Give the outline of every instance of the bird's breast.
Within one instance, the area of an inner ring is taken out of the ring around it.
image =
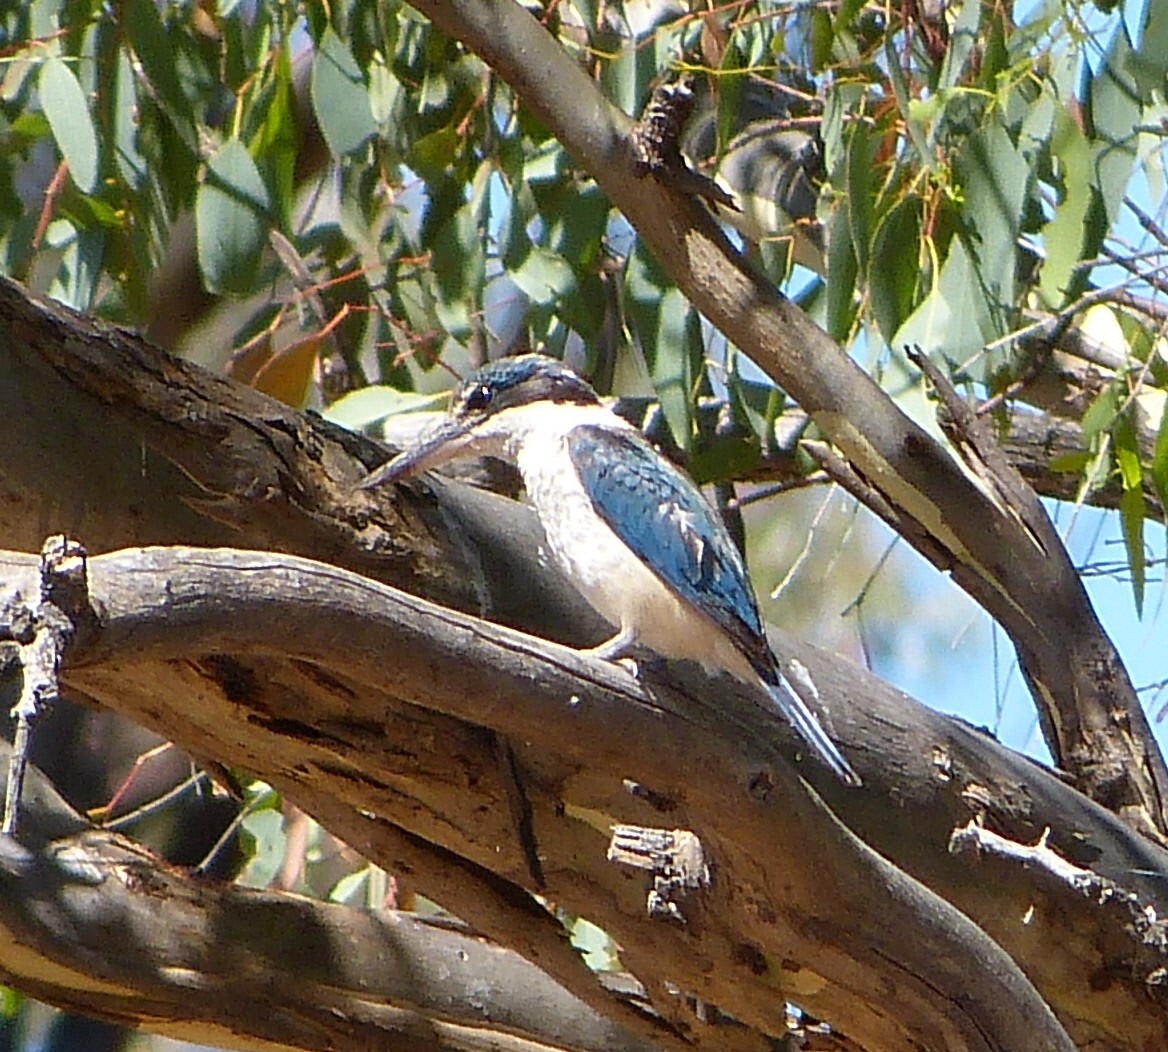
[[[616,534],[598,514],[579,479],[562,438],[550,442],[524,443],[516,458],[530,501],[540,518],[546,540],[546,554],[567,575],[591,606],[616,628],[635,627],[643,644],[665,657],[695,660],[716,668],[742,663],[739,655],[729,656],[728,640],[710,619],[679,598]]]

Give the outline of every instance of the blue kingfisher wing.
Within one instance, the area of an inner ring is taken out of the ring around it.
[[[675,594],[704,613],[737,642],[760,673],[773,669],[773,660],[764,636],[759,611],[740,556],[723,523],[688,477],[662,457],[637,433],[588,425],[575,428],[567,435],[568,449],[582,485],[600,516],[613,531]]]

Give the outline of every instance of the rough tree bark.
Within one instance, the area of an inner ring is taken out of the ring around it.
[[[559,139],[618,206],[695,307],[762,368],[811,416],[849,464],[839,480],[992,614],[1013,641],[1053,756],[1083,790],[1152,836],[1168,834],[1168,772],[1123,665],[1101,626],[1060,540],[1033,493],[1001,464],[986,464],[971,435],[959,444],[960,462],[906,416],[826,334],[742,258],[699,201],[640,176],[628,136],[631,120],[605,100],[598,87],[524,8],[510,0],[413,0],[413,5],[485,60]]]
[[[979,425],[950,400],[956,457],[907,420],[839,348],[746,266],[699,204],[635,173],[626,138],[629,125],[524,9],[508,0],[417,0],[416,6],[491,64],[607,191],[697,307],[785,388],[833,443],[818,450],[828,471],[983,604],[1013,638],[1065,781],[957,722],[934,715],[850,664],[785,638],[779,646],[810,669],[864,790],[852,793],[800,762],[796,742],[732,685],[686,668],[646,669],[640,679],[556,645],[596,642],[601,631],[569,589],[534,558],[539,532],[523,507],[455,483],[429,479],[375,498],[350,487],[382,454],[369,444],[155,352],[131,336],[0,286],[0,413],[8,440],[0,483],[0,599],[9,634],[0,686],[9,705],[21,694],[20,635],[42,614],[36,553],[47,535],[64,530],[89,548],[89,617],[62,659],[63,686],[76,697],[127,715],[195,752],[256,771],[349,842],[462,917],[468,929],[433,932],[402,916],[366,917],[283,897],[206,886],[83,822],[41,786],[28,799],[19,837],[0,841],[0,977],[51,1002],[235,1047],[612,1048],[763,1048],[785,1029],[785,999],[831,1022],[827,1047],[877,1049],[1166,1048],[1164,907],[1167,773],[1126,675],[1039,503]],[[607,859],[616,824],[696,834],[709,878],[683,894]],[[594,921],[618,938],[631,979],[614,991],[586,971],[532,893]],[[545,884],[537,889],[517,831],[500,742],[509,742]],[[648,891],[669,896],[673,911],[648,912]]]
[[[9,283],[0,286],[1,409],[11,443],[0,480],[0,529],[9,545],[33,552],[47,531],[67,527],[94,552],[89,574],[100,625],[65,655],[64,684],[77,695],[135,718],[193,751],[257,771],[348,841],[542,969],[564,989],[544,987],[547,1012],[601,1012],[621,1025],[621,1042],[759,1048],[762,1035],[782,1033],[784,998],[829,1019],[853,1048],[1071,1047],[1150,1048],[1168,1038],[1157,978],[1166,963],[1156,915],[1168,866],[1161,850],[1047,772],[960,723],[934,715],[852,665],[785,638],[780,647],[809,667],[865,788],[853,793],[797,761],[797,745],[731,685],[685,668],[629,675],[554,645],[453,612],[453,607],[571,643],[594,642],[600,629],[533,555],[539,538],[526,508],[454,482],[426,480],[376,501],[348,487],[379,454],[369,444],[158,353],[126,334],[26,297]],[[260,908],[202,888],[203,898],[136,850],[135,879],[93,884],[69,837],[95,837],[71,828],[10,846],[0,923],[20,954],[0,954],[4,978],[57,1003],[228,1043],[218,997],[186,1003],[190,988],[228,991],[209,963],[249,953],[248,976],[281,952],[260,934],[280,926],[240,920]],[[659,1020],[598,986],[563,943],[558,927],[521,889],[533,890],[499,768],[496,735],[512,741],[550,900],[614,933]],[[242,1000],[226,1022],[239,1046],[266,1037],[301,1047],[363,1047],[346,1008],[326,1027],[325,1002],[374,997],[363,1023],[391,1034],[412,1021],[390,979],[416,966],[403,950],[383,953],[385,986],[296,991],[312,1003],[274,1014]],[[710,885],[676,901],[685,923],[646,913],[651,877],[606,861],[612,826],[623,823],[696,832],[710,866]],[[0,570],[9,617],[38,594],[35,557],[10,555]],[[135,954],[83,936],[109,929],[100,910],[139,908],[151,922],[133,926]],[[999,851],[990,829],[1014,844],[1036,844],[1049,828],[1048,843],[1071,870]],[[465,1001],[434,1016],[461,1027],[492,964],[465,976]],[[731,1014],[736,1026],[714,1026],[671,993],[678,988]],[[185,536],[202,545],[264,548],[281,555],[142,547]],[[167,996],[126,974],[129,961],[177,980]],[[327,918],[302,937],[309,960],[332,952]],[[545,1047],[589,1047],[582,1032],[526,1034]],[[187,934],[180,962],[146,937],[167,931]],[[28,909],[29,871],[54,874]],[[419,1017],[434,1009],[419,998],[407,1007]],[[296,561],[290,554],[326,555],[329,563]]]

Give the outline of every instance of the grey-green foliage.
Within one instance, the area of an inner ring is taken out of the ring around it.
[[[0,237],[4,269],[75,305],[137,325],[149,320],[151,280],[180,215],[194,215],[199,272],[209,292],[248,299],[235,315],[237,344],[282,324],[313,332],[336,320],[356,376],[406,387],[434,387],[431,369],[441,356],[455,370],[486,350],[518,346],[581,353],[600,379],[636,372],[656,390],[673,436],[709,477],[749,469],[741,437],[703,432],[696,401],[713,390],[727,393],[755,457],[767,445],[766,421],[740,402],[743,387],[722,346],[584,173],[483,62],[447,39],[401,0],[321,4],[40,0],[0,14]],[[1161,187],[1168,25],[1165,5],[1149,2],[1133,23],[1088,3],[1037,2],[1015,26],[1006,4],[946,4],[937,23],[902,23],[897,8],[851,0],[836,7],[749,2],[707,22],[675,2],[571,0],[537,13],[616,105],[636,113],[656,82],[685,66],[716,103],[717,150],[732,140],[749,82],[788,85],[792,122],[816,122],[825,164],[818,209],[828,264],[826,278],[788,271],[783,253],[760,258],[837,338],[884,365],[888,383],[903,382],[901,348],[913,343],[952,363],[961,378],[991,390],[1007,383],[1018,371],[1017,334],[1033,311],[1070,312],[1094,289],[1117,281],[1095,262],[1133,218],[1123,202],[1133,171],[1144,172],[1150,197]],[[1168,439],[1150,463],[1133,456],[1130,392],[1168,379],[1144,318],[1119,313],[1132,366],[1115,377],[1116,411],[1099,413],[1092,484],[1116,472],[1133,495],[1125,505],[1132,565],[1139,580],[1144,484],[1168,497]],[[274,230],[292,245],[325,306],[323,318],[305,310],[269,240]]]

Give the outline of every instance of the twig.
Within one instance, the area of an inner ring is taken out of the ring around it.
[[[12,753],[9,764],[3,816],[0,826],[0,834],[15,835],[19,816],[19,806],[28,762],[32,725],[37,716],[59,696],[58,673],[63,654],[73,641],[78,627],[94,615],[88,606],[87,557],[83,548],[63,535],[53,535],[46,540],[40,553],[40,598],[33,610],[21,609],[21,603],[10,604],[6,614],[15,616],[26,626],[23,639],[17,631],[12,634],[17,646],[16,656],[23,669],[23,683],[19,699],[10,711],[16,722]]]

